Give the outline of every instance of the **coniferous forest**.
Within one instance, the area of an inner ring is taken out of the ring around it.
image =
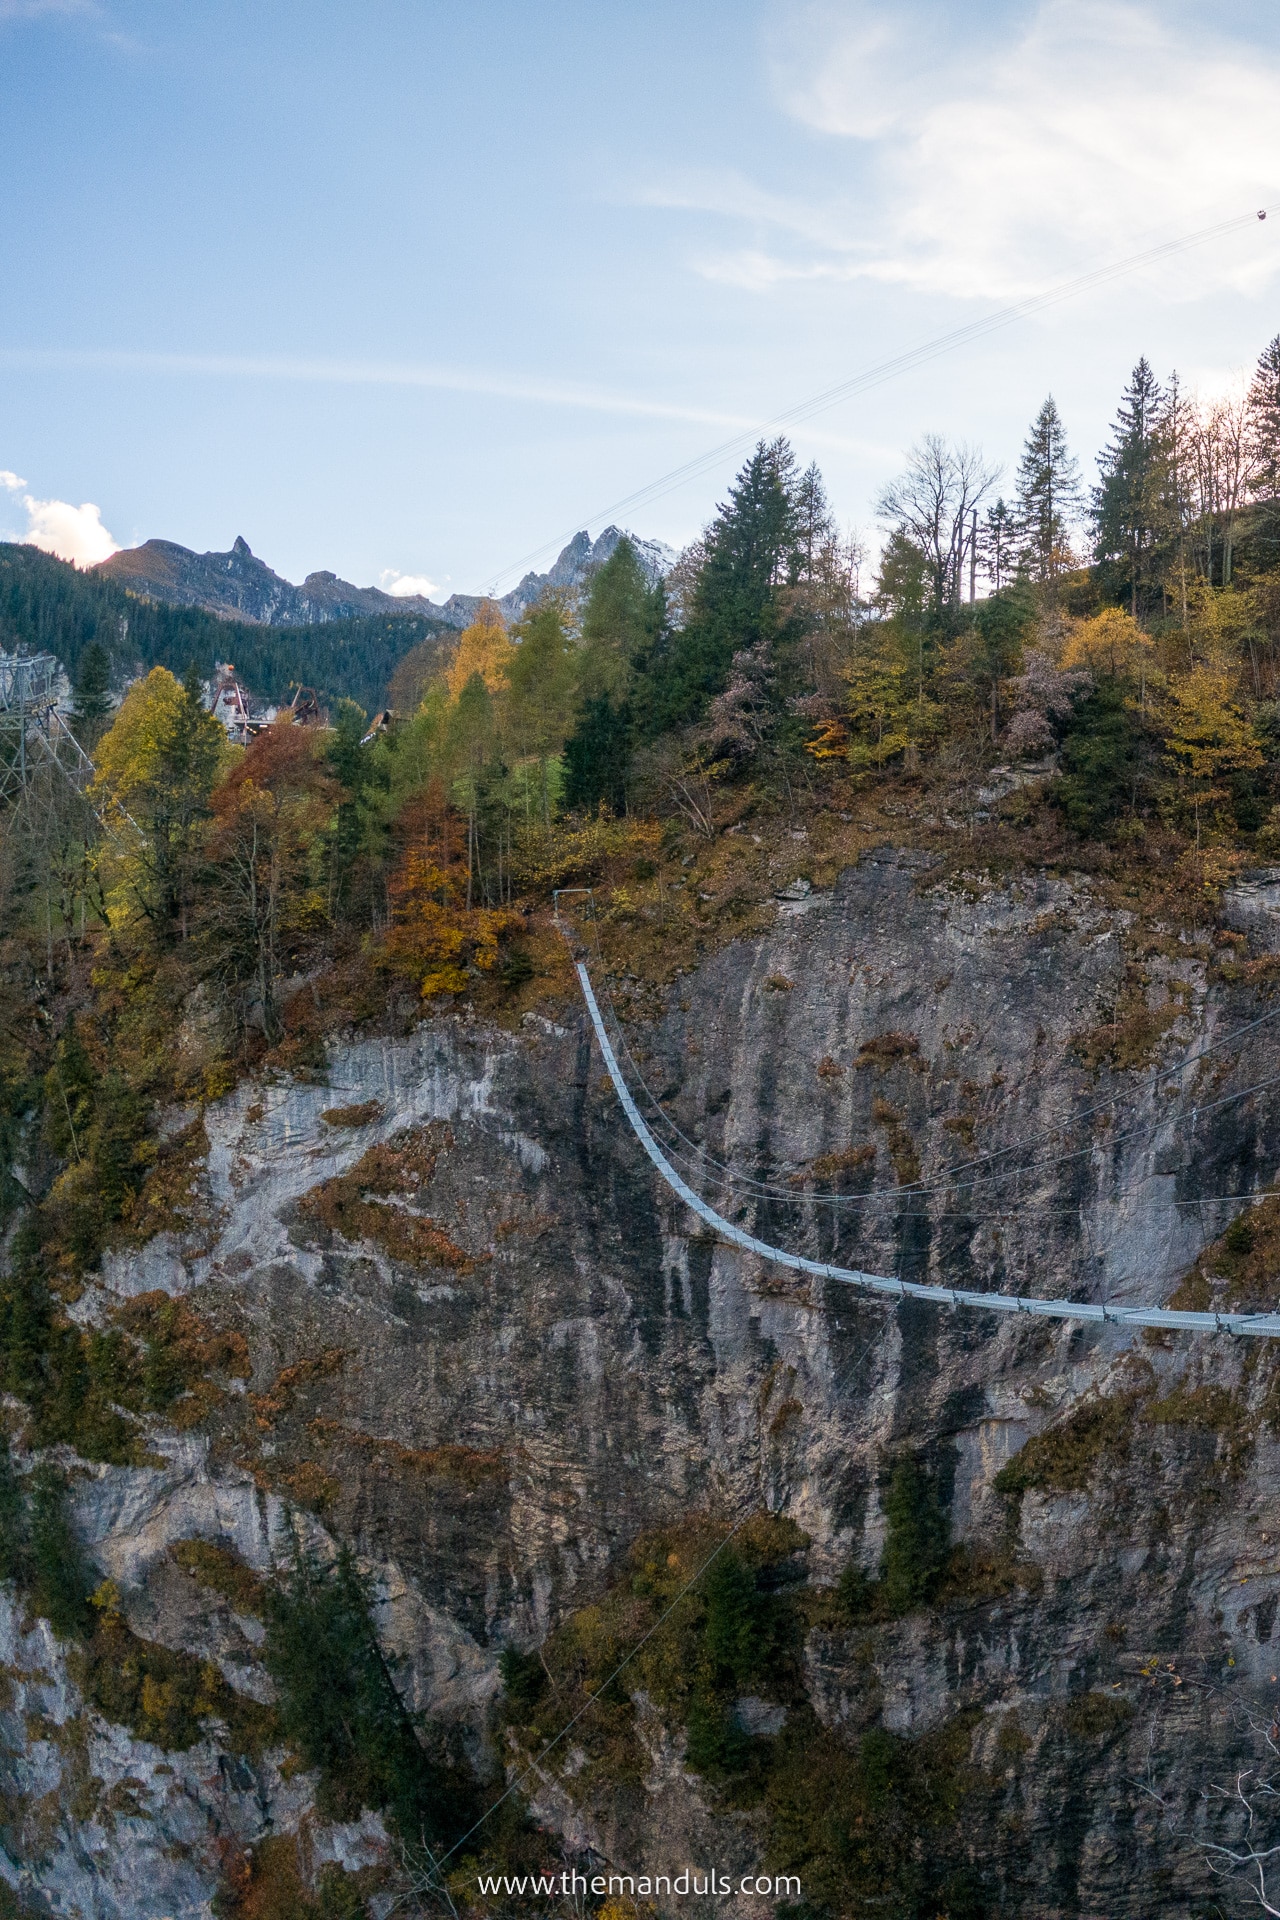
[[[230,661],[253,694],[282,702],[298,684],[312,687],[327,698],[349,697],[372,710],[385,702],[389,680],[405,654],[447,628],[419,614],[367,617],[293,628],[227,620],[199,609],[167,606],[142,598],[92,571],[83,572],[30,546],[0,543],[0,648],[55,653],[74,684],[80,680],[83,657],[91,646],[102,649],[109,678],[119,685],[145,668],[162,665],[180,678],[190,664],[207,680],[217,663]]]

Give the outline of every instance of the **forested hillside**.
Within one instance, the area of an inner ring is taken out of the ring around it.
[[[392,673],[408,650],[433,634],[449,632],[445,626],[421,615],[376,616],[296,628],[279,628],[223,619],[200,610],[167,606],[137,596],[98,572],[79,570],[28,545],[0,544],[0,649],[49,650],[60,658],[74,683],[87,649],[96,643],[107,651],[112,677],[118,686],[138,672],[159,665],[180,677],[192,665],[207,680],[216,662],[231,661],[251,691],[265,700],[283,700],[297,684],[316,686],[327,698],[351,697],[370,709],[384,704]]]
[[[0,551],[4,633],[67,661],[97,771],[85,796],[50,775],[0,817],[1,1381],[12,1411],[0,1457],[0,1573],[70,1646],[86,1709],[169,1756],[216,1739],[224,1782],[275,1752],[281,1801],[306,1771],[325,1821],[382,1814],[384,1884],[432,1886],[439,1912],[508,1913],[434,1870],[441,1845],[507,1870],[543,1866],[583,1808],[634,1849],[655,1752],[708,1826],[805,1875],[809,1915],[1151,1912],[1142,1883],[1115,1880],[1089,1793],[1140,1705],[1190,1713],[1181,1671],[1142,1638],[1157,1600],[1178,1660],[1194,1582],[1173,1561],[1233,1524],[1247,1449],[1273,1447],[1280,1403],[1269,1356],[1208,1377],[1188,1341],[1121,1349],[1014,1327],[1004,1345],[903,1317],[893,1331],[721,1266],[651,1199],[584,1066],[568,955],[547,911],[554,886],[593,888],[582,925],[623,1020],[702,1145],[735,1100],[756,1220],[860,1258],[1002,1286],[1053,1260],[1046,1288],[1095,1284],[1080,1194],[1096,1177],[1098,1218],[1128,1222],[1148,1161],[1120,1124],[1140,1096],[1171,1129],[1182,1083],[1126,1082],[1197,1039],[1194,991],[1220,995],[1222,1028],[1256,1034],[1280,967],[1218,910],[1242,873],[1280,864],[1280,336],[1239,398],[1204,407],[1138,362],[1089,485],[1048,397],[1006,488],[980,452],[927,436],[882,494],[883,549],[873,568],[784,440],[758,445],[668,579],[654,585],[625,539],[582,591],[550,589],[510,627],[489,604],[446,650],[419,622],[352,622],[294,634],[151,607],[20,547]],[[70,1527],[78,1461],[144,1480],[197,1467],[286,1516],[257,1574],[195,1532],[164,1551],[165,1595],[193,1581],[263,1629],[219,1667],[185,1614],[169,1639]],[[1206,1305],[1274,1293],[1275,1192],[1239,1227],[1212,1206],[1260,1198],[1275,1162],[1266,1106],[1238,1107],[1193,1141],[1168,1268],[1120,1278]],[[315,1892],[260,1893],[288,1850],[267,1827],[215,1856],[225,1913],[359,1914],[370,1886],[328,1855]],[[301,678],[334,696],[330,729],[276,724],[239,749],[204,709],[197,668],[226,653],[265,692]],[[423,1671],[473,1674],[468,1740],[414,1712],[378,1637],[411,1587],[431,1617],[411,1651]],[[1225,1622],[1214,1591],[1196,1616],[1205,1723],[1269,1605]],[[944,1186],[994,1139],[1008,1166],[1020,1135],[1056,1143],[1031,1169],[1049,1198]],[[553,1771],[497,1801],[504,1762],[530,1756],[605,1690]],[[1240,1102],[1273,1084],[1238,1045],[1186,1097]],[[92,645],[148,668],[107,714]],[[1058,1675],[1071,1641],[1072,1694],[1007,1702],[1012,1674]],[[366,746],[367,717],[394,668],[400,717]],[[1121,1548],[1086,1566],[1095,1490]],[[1255,1577],[1236,1536],[1214,1547],[1233,1591]],[[960,1699],[982,1644],[1001,1647],[988,1693]],[[734,1499],[736,1548],[693,1590]],[[788,933],[814,895],[835,903],[823,933]],[[809,1202],[850,1202],[822,1241]],[[388,1568],[382,1616],[357,1554]],[[1055,1865],[1023,1908],[1017,1890],[1053,1847]],[[783,1106],[804,1149],[772,1158]],[[1106,1776],[1112,1798],[1133,1790],[1133,1755]],[[272,1683],[236,1691],[258,1648]],[[616,1662],[639,1641],[646,1655],[624,1688]],[[874,1349],[893,1394],[855,1372]],[[1183,1803],[1209,1805],[1208,1758]],[[28,1831],[51,1848],[32,1787]]]
[[[153,1104],[166,1094],[215,1084],[262,1055],[292,1058],[330,1021],[377,1008],[405,985],[427,1002],[476,990],[517,992],[539,964],[531,935],[554,883],[597,879],[617,950],[659,972],[750,925],[779,836],[808,834],[809,880],[818,880],[878,833],[949,848],[962,860],[1130,873],[1137,884],[1198,899],[1246,864],[1280,859],[1280,338],[1263,353],[1247,396],[1202,409],[1139,361],[1087,491],[1052,398],[1039,410],[1007,493],[980,454],[926,437],[880,501],[888,540],[865,588],[861,552],[838,532],[816,467],[801,472],[785,440],[759,446],[667,581],[653,584],[624,539],[582,592],[551,589],[510,628],[487,606],[447,654],[414,620],[335,623],[299,635],[150,606],[24,547],[0,554],[6,634],[58,652],[75,674],[92,641],[150,664],[105,734],[92,690],[80,697],[99,769],[91,798],[109,834],[68,801],[38,843],[17,813],[6,841],[5,939],[16,978],[70,995],[57,1046],[73,1049],[86,1087],[83,1139],[123,1158],[110,1178],[93,1176],[95,1145],[54,1180],[40,1211],[61,1262],[91,1259],[141,1202]],[[295,677],[345,696],[329,734],[276,728],[234,751],[202,710],[189,667],[228,651],[253,683],[282,690]],[[145,1037],[178,1021],[192,994],[215,994],[219,1014],[182,1062],[156,1055]],[[11,1032],[6,1103],[16,1125],[51,1044],[19,1024]],[[411,640],[397,680],[404,718],[370,747],[357,744],[384,677]],[[130,1120],[90,1119],[110,1087]]]

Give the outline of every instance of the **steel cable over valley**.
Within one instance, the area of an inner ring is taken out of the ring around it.
[[[608,1073],[630,1125],[646,1154],[669,1187],[725,1241],[759,1257],[812,1277],[825,1279],[881,1295],[916,1299],[938,1306],[965,1307],[1059,1319],[1280,1338],[1280,1314],[1184,1311],[1154,1307],[1131,1307],[942,1287],[840,1267],[773,1246],[742,1230],[710,1207],[686,1182],[666,1156],[643,1119],[618,1064],[585,964],[576,960],[575,970]]]

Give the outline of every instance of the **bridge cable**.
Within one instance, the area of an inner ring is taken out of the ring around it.
[[[585,964],[576,960],[575,969],[590,1019],[611,1081],[629,1123],[645,1153],[670,1188],[726,1242],[767,1261],[814,1278],[833,1281],[883,1296],[917,1299],[933,1305],[1027,1314],[1035,1317],[1280,1338],[1280,1313],[1198,1312],[1152,1307],[1132,1307],[934,1286],[817,1261],[759,1240],[711,1208],[687,1183],[665,1155],[641,1115],[618,1064]]]

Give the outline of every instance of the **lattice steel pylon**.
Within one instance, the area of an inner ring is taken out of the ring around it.
[[[58,711],[64,676],[59,662],[53,654],[0,654],[0,810],[28,805],[34,792],[40,787],[42,773],[57,772],[62,782],[81,794],[94,767]]]
[[[86,790],[95,768],[58,709],[66,683],[59,661],[51,654],[0,653],[0,890],[15,897],[43,892],[46,935],[52,957],[55,916],[68,925],[83,895],[88,844],[94,836],[92,811]]]

